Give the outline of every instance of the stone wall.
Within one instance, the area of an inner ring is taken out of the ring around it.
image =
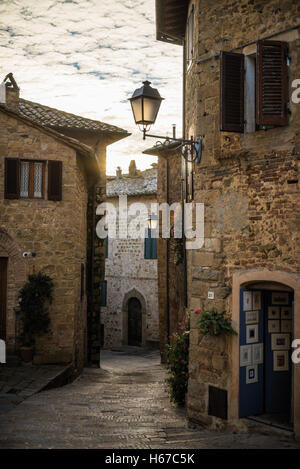
[[[142,345],[149,345],[158,346],[159,340],[158,297],[157,259],[144,259],[144,239],[120,239],[109,239],[108,254],[105,265],[105,279],[107,283],[107,307],[102,307],[101,322],[104,327],[104,348],[117,347],[128,344],[128,300],[132,297],[138,298],[142,307]],[[123,195],[127,195],[128,210],[133,203],[142,203],[146,205],[150,214],[151,204],[156,202],[156,193],[147,194],[148,182],[143,179],[151,179],[152,188],[152,173],[156,175],[156,169],[140,172],[134,176],[122,175],[121,182],[109,177],[107,189],[108,194],[107,202],[112,203],[118,212],[119,199],[109,194],[115,194],[115,188],[118,192],[118,184],[123,182],[122,187]],[[119,217],[116,222],[118,227]],[[129,195],[136,192],[136,195]]]
[[[3,113],[0,113],[0,222],[1,231],[0,253],[9,256],[9,270],[13,270],[18,277],[18,281],[9,282],[8,305],[8,330],[7,345],[9,351],[14,351],[16,343],[14,320],[19,288],[25,281],[28,273],[37,272],[41,270],[54,280],[54,301],[50,307],[51,333],[37,339],[36,348],[35,363],[73,363],[78,369],[82,368],[85,356],[84,344],[86,333],[86,297],[80,300],[80,278],[81,264],[86,264],[86,231],[87,184],[82,156],[76,156],[76,151],[48,134]],[[4,166],[6,157],[25,158],[29,160],[60,160],[63,164],[63,180],[62,201],[55,202],[47,200],[47,195],[42,199],[22,199],[12,200],[4,199]],[[25,251],[35,251],[37,257],[24,259],[21,254]]]
[[[159,298],[160,340],[160,344],[161,354],[163,355],[165,348],[169,341],[169,336],[173,334],[177,329],[177,324],[183,317],[185,313],[185,275],[184,258],[181,263],[175,264],[175,258],[176,254],[174,249],[175,243],[173,239],[158,238],[158,272],[159,282],[158,286]],[[171,206],[174,203],[181,203],[182,197],[181,184],[181,151],[164,151],[160,148],[158,162],[158,203],[168,202]]]
[[[288,125],[244,134],[220,132],[219,122],[220,104],[219,92],[220,60],[218,54],[223,49],[246,54],[255,52],[257,45],[248,43],[278,33],[272,40],[288,41],[290,58],[289,77],[289,97],[292,93],[291,82],[300,77],[299,60],[300,45],[299,29],[290,29],[296,24],[299,17],[299,4],[291,0],[279,3],[275,1],[245,1],[237,2],[218,0],[212,3],[200,0],[191,2],[195,7],[195,28],[194,43],[195,57],[199,63],[193,63],[186,74],[186,135],[203,135],[203,152],[201,165],[194,165],[194,200],[205,204],[205,244],[201,250],[187,253],[188,278],[188,306],[193,309],[199,307],[210,308],[214,306],[220,311],[225,310],[232,314],[232,279],[234,273],[245,271],[278,271],[299,276],[300,272],[299,231],[299,160],[300,154],[299,140],[300,106],[289,100],[290,113]],[[190,418],[216,425],[216,419],[208,415],[208,386],[213,385],[230,391],[232,386],[232,339],[210,339],[199,336],[194,317],[192,323],[190,355],[190,374],[188,398],[188,414]],[[229,413],[236,404],[238,400],[229,402]],[[208,300],[208,291],[214,291],[214,300]]]

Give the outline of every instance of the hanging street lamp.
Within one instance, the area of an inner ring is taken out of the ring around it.
[[[166,141],[161,145],[167,146],[170,142],[179,142],[179,147],[183,147],[183,156],[187,159],[189,153],[191,157],[190,161],[200,163],[202,151],[202,137],[198,137],[195,141],[192,137],[190,140],[180,139],[173,137],[153,135],[146,133],[155,122],[161,103],[163,99],[158,91],[150,86],[150,81],[144,81],[142,87],[135,90],[131,98],[129,99],[131,104],[133,114],[135,122],[143,133],[143,140],[147,137],[160,138]]]

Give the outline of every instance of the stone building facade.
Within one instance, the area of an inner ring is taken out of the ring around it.
[[[95,225],[94,206],[105,197],[105,160],[106,146],[128,135],[123,129],[70,114],[19,98],[19,89],[13,77],[10,73],[6,78],[6,99],[0,106],[0,238],[1,282],[0,292],[1,314],[1,338],[6,341],[8,355],[17,354],[19,346],[20,322],[18,318],[18,295],[29,274],[41,271],[53,278],[54,285],[53,302],[50,306],[51,332],[36,339],[34,364],[51,363],[73,364],[74,371],[79,372],[87,360],[99,363],[100,341],[100,305],[92,290],[98,287],[93,274],[93,268],[104,278],[104,246],[102,257],[97,252],[97,261],[100,266],[95,264],[95,248],[92,244]],[[34,253],[35,257],[30,256],[24,257],[24,253]]]
[[[123,240],[120,234],[123,228],[120,224],[120,230],[116,239],[108,238],[108,243],[106,247],[105,280],[103,288],[103,306],[101,312],[101,320],[104,340],[102,345],[106,348],[113,348],[125,345],[150,346],[159,347],[158,294],[157,260],[156,249],[156,239],[151,240],[154,250],[148,255],[145,245],[148,241],[142,238],[137,239],[129,237]],[[117,227],[120,221],[119,212],[119,196],[127,197],[128,213],[135,203],[144,203],[150,216],[151,212],[151,205],[157,201],[157,169],[156,165],[144,171],[137,171],[134,159],[130,165],[128,174],[122,174],[119,168],[115,177],[107,176],[107,202],[112,204],[117,210]],[[133,217],[129,216],[127,227]]]
[[[171,237],[166,238],[161,236],[157,239],[158,275],[159,329],[160,335],[160,350],[163,361],[166,344],[170,335],[177,331],[178,322],[182,320],[186,312],[187,279],[185,265],[185,253],[182,242]],[[166,148],[162,145],[157,145],[144,151],[145,154],[154,155],[158,157],[157,175],[157,201],[160,206],[166,202],[175,209],[176,204],[181,204],[184,196],[183,191],[183,186],[181,182],[182,170],[182,162],[181,149],[178,151],[178,144],[169,143]],[[162,217],[160,217],[160,233],[162,230]],[[174,214],[173,210],[170,215]]]
[[[196,326],[197,315],[192,314],[192,328],[190,336],[190,367],[187,408],[190,419],[216,427],[246,428],[246,417],[253,417],[289,428],[300,438],[300,365],[291,360],[291,340],[300,338],[299,166],[300,146],[300,105],[293,97],[295,81],[300,78],[299,59],[300,46],[299,29],[299,3],[292,0],[284,2],[218,0],[212,3],[201,0],[182,1],[157,0],[157,39],[183,46],[184,68],[184,133],[186,138],[202,136],[203,150],[200,164],[194,163],[185,174],[185,186],[189,177],[192,182],[185,198],[205,204],[205,240],[202,249],[187,252],[186,261],[187,283],[187,306],[192,312],[195,308],[225,310],[238,334],[231,337],[202,336]]]

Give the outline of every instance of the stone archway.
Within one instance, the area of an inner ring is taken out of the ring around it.
[[[294,339],[300,338],[300,277],[296,274],[280,271],[271,271],[264,269],[259,270],[241,271],[233,274],[232,303],[232,319],[235,330],[239,330],[240,324],[240,291],[241,287],[253,284],[259,282],[276,284],[283,287],[288,287],[294,291]],[[232,384],[229,397],[229,415],[232,420],[238,420],[239,384],[239,336],[234,336],[232,343]],[[300,387],[300,364],[294,365],[293,374],[294,378],[293,383],[293,409],[294,431],[297,438],[300,439],[300,395],[299,391]]]
[[[22,255],[22,251],[19,246],[7,232],[5,229],[0,227],[0,257],[7,258],[8,260],[7,275],[7,299],[6,322],[6,342],[7,354],[15,352],[16,338],[16,320],[15,309],[18,304],[18,295],[20,290],[26,281],[28,273],[28,267],[26,262]]]
[[[123,345],[128,345],[128,301],[132,298],[137,298],[141,304],[142,322],[142,345],[146,345],[146,302],[144,296],[135,288],[133,288],[124,295],[122,306],[122,341]]]

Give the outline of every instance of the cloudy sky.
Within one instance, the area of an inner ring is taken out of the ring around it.
[[[177,124],[178,134],[181,134],[181,99],[182,47],[155,41],[155,0],[0,0],[0,81],[11,71],[20,87],[22,97],[46,105],[122,127],[132,133],[130,137],[110,146],[108,152],[107,174],[113,174],[118,164],[125,172],[131,159],[136,159],[138,168],[144,169],[157,160],[153,157],[142,155],[143,150],[155,144],[155,139],[142,140],[142,135],[134,124],[130,104],[127,100],[135,89],[141,86],[142,82],[147,78],[158,89],[164,98],[156,124],[151,129],[152,133],[172,135],[172,123]]]

